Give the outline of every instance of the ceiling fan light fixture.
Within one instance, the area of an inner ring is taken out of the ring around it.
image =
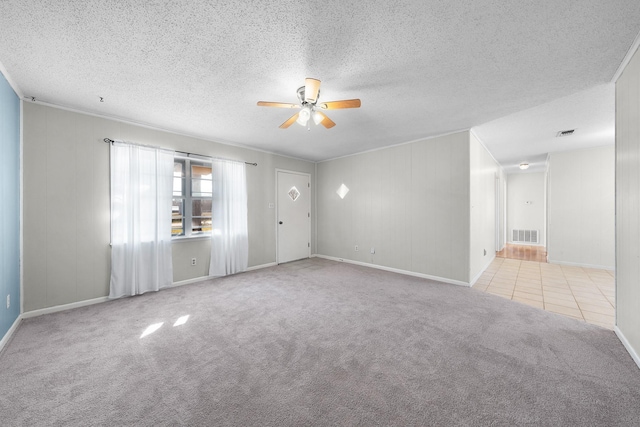
[[[320,80],[311,78],[305,79],[305,85],[298,88],[297,93],[299,104],[285,103],[281,102],[259,101],[256,105],[264,107],[293,108],[300,108],[300,112],[292,116],[279,126],[282,129],[287,129],[295,122],[305,127],[310,131],[310,119],[317,125],[321,125],[328,129],[332,128],[337,125],[326,115],[320,110],[330,110],[339,109],[358,108],[362,105],[360,99],[351,99],[319,103],[318,100],[320,96]]]
[[[324,120],[324,116],[319,112],[315,111],[313,113],[313,120],[316,125],[319,125]]]
[[[304,107],[303,107],[299,114],[298,119],[296,120],[300,125],[305,126],[306,126],[311,116],[311,114],[310,109],[306,106]]]

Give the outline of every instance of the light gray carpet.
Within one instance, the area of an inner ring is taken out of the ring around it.
[[[417,425],[504,426],[527,425],[572,426],[640,426],[640,372],[613,332],[471,289],[320,259],[311,259],[239,275],[25,320],[0,357],[0,425],[27,425],[114,425],[361,426],[410,426]],[[139,338],[149,324],[165,322],[154,334]],[[186,324],[173,327],[173,323],[183,315],[190,315]]]

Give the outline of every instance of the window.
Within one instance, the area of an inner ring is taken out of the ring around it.
[[[175,159],[174,164],[173,193],[172,220],[172,236],[182,236],[189,237],[210,234],[212,223],[212,171],[210,163],[188,159]]]

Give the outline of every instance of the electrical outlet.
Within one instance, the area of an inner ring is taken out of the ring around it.
[[[371,247],[370,253],[373,254],[375,254],[375,248],[373,247]]]
[[[270,209],[274,209],[274,203],[269,202],[271,203],[268,204],[268,208]]]
[[[191,265],[194,266],[196,265],[196,258],[192,258],[191,261]]]
[[[355,251],[359,251],[359,249],[358,245],[355,245]]]
[[[8,294],[6,300],[6,304],[8,310],[10,307],[10,294]]]

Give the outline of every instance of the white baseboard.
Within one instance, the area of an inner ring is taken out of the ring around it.
[[[22,317],[23,316],[18,316],[12,325],[4,336],[0,342],[0,354],[7,343],[8,343],[20,324]]]
[[[202,276],[200,277],[174,282],[170,285],[162,289],[167,289],[175,287],[177,287],[194,283],[196,283],[212,279],[213,279],[217,276]]]
[[[595,269],[599,269],[613,271],[615,270],[615,267],[609,266],[593,265],[589,264],[569,262],[553,260],[549,258],[548,258],[547,262],[551,264],[554,264],[570,266],[588,268]]]
[[[536,243],[518,242],[508,241],[502,249],[499,250],[501,250],[505,248],[507,243],[508,244],[512,245],[529,246],[544,247],[547,245],[540,243]]]
[[[490,256],[490,258],[481,269],[477,275],[472,279],[469,285],[471,287],[473,286],[486,270],[489,266],[495,259],[496,257],[495,252],[491,258]]]
[[[362,262],[341,258],[334,257],[318,254],[314,256],[321,258],[335,261],[348,263],[377,269],[411,276],[423,278],[456,285],[468,287],[471,285],[465,282],[421,273],[389,267],[368,263]]]
[[[225,276],[202,276],[200,277],[174,282],[166,288],[171,288],[185,285],[199,282],[213,279]],[[270,263],[259,265],[249,267],[243,272],[248,272],[270,267],[278,265],[274,262]]]
[[[276,266],[278,264],[275,262],[271,262],[273,263],[268,263],[260,265],[249,267],[248,267],[246,271],[252,271],[265,268]]]
[[[35,317],[43,315],[72,309],[101,303],[109,301],[107,296],[93,299],[87,300],[66,304],[25,312],[21,316],[23,319]]]
[[[623,344],[638,367],[639,369],[640,367],[640,357],[636,351],[631,345],[617,325],[614,328],[615,333]]]
[[[109,301],[109,297],[103,297],[82,301],[35,310],[23,313],[20,317],[24,319],[67,310]],[[169,288],[208,280],[214,278],[214,276],[205,276],[196,278],[175,282],[165,288]],[[245,271],[251,271],[276,265],[275,263],[271,263],[250,267]]]

